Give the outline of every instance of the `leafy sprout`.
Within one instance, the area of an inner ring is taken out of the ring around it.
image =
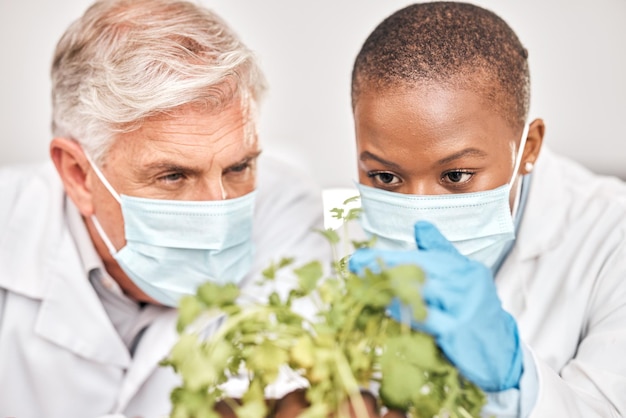
[[[374,272],[368,270],[360,277],[347,270],[347,257],[338,258],[337,247],[342,241],[354,249],[371,246],[374,241],[349,241],[347,224],[359,218],[360,208],[343,208],[331,209],[332,215],[343,222],[342,235],[333,230],[320,231],[333,248],[334,260],[330,267],[317,260],[295,267],[295,259],[285,258],[271,264],[263,272],[263,280],[272,281],[288,267],[297,284],[286,296],[273,291],[263,303],[241,305],[241,291],[234,285],[202,284],[196,294],[181,299],[177,327],[180,338],[162,365],[170,366],[182,377],[182,384],[171,392],[172,418],[219,418],[214,406],[221,400],[228,402],[239,418],[264,418],[270,414],[264,391],[286,367],[307,381],[306,396],[310,406],[299,416],[305,418],[326,418],[330,415],[345,416],[345,403],[351,401],[358,416],[367,416],[360,394],[363,388],[378,388],[374,393],[380,403],[388,408],[406,411],[416,418],[446,417],[455,418],[478,417],[485,402],[484,392],[461,376],[442,354],[431,336],[411,329],[410,320],[424,320],[427,312],[420,291],[425,276],[417,266],[403,265]],[[227,399],[222,386],[231,376],[243,374],[250,383],[240,402]],[[386,314],[387,307],[395,297],[409,307],[406,321],[398,323]],[[293,309],[307,299],[316,304],[316,315],[309,319]],[[203,336],[202,327],[217,318],[224,319],[219,328],[209,337]],[[355,201],[359,196],[344,201],[344,206]]]

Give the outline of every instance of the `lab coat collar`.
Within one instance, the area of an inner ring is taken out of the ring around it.
[[[81,265],[68,266],[65,260],[78,257],[70,236],[67,232],[62,239],[64,247],[59,253],[57,258],[51,262],[51,270],[47,279],[49,283],[41,305],[35,328],[35,332],[47,339],[71,351],[80,356],[99,363],[108,364],[124,368],[129,368],[131,361],[130,354],[109,319],[96,293],[88,279],[85,275]]]
[[[51,166],[47,167],[32,176],[23,186],[14,203],[4,236],[0,239],[0,287],[42,302],[34,330],[38,335],[83,357],[101,363],[129,367],[130,355],[109,319],[86,275],[65,220],[66,201],[62,186]]]
[[[516,241],[515,250],[509,255],[521,261],[532,259],[551,249],[559,243],[565,233],[562,220],[567,214],[567,209],[570,205],[561,174],[555,167],[554,162],[555,157],[550,150],[543,148],[541,154],[536,163],[526,205]]]
[[[134,355],[135,361],[133,361],[125,377],[115,411],[123,411],[135,395],[142,385],[156,369],[160,367],[159,363],[167,356],[178,339],[178,335],[176,331],[177,309],[171,309],[160,315],[147,329],[141,339]],[[174,375],[173,368],[169,367],[167,371],[164,370],[160,372],[166,372],[172,375],[173,384],[180,384],[180,378]]]

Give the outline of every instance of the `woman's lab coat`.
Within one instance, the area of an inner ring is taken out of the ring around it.
[[[535,358],[539,381],[538,399],[530,416],[534,418],[602,418],[626,416],[626,212],[623,205],[626,198],[626,187],[618,180],[595,176],[574,163],[559,158],[544,149],[534,172],[527,203],[515,245],[496,277],[497,288],[504,306],[517,320],[523,341],[530,346]]]
[[[144,334],[132,359],[110,321],[85,273],[65,220],[65,198],[59,178],[50,164],[43,167],[27,167],[23,170],[0,169],[0,417],[33,418],[94,418],[110,414],[131,417],[153,418],[166,416],[170,410],[169,391],[180,382],[171,369],[157,366],[167,354],[176,340],[175,328],[176,312],[173,308],[157,318]],[[329,246],[311,228],[321,228],[323,220],[321,193],[308,180],[275,161],[262,158],[259,163],[258,194],[255,215],[254,234],[257,254],[254,272],[267,266],[270,261],[290,254],[303,261],[329,257]]]

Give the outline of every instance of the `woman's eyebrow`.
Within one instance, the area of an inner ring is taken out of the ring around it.
[[[400,169],[399,165],[393,162],[384,159],[368,151],[364,151],[360,154],[359,158],[361,161],[374,160],[388,167],[396,169]]]
[[[437,161],[437,165],[444,165],[461,158],[469,156],[474,157],[486,157],[487,153],[481,150],[474,148],[467,148],[457,152],[449,156],[443,158]]]

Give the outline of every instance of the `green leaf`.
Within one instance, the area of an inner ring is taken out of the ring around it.
[[[179,305],[177,325],[177,331],[180,333],[188,326],[199,316],[202,311],[203,306],[197,298],[193,296],[184,296],[180,301]]]
[[[210,282],[205,282],[198,288],[197,295],[200,300],[210,308],[214,307],[219,308],[226,306],[235,304],[237,298],[239,297],[240,291],[237,285],[230,283],[224,285],[220,285]]]
[[[315,230],[324,236],[330,244],[335,244],[339,243],[341,239],[340,238],[339,234],[334,230],[329,228],[330,229],[320,230],[322,229]]]
[[[270,306],[278,306],[282,305],[282,303],[280,299],[280,297],[277,292],[272,292],[269,296],[268,300]]]
[[[356,201],[360,199],[360,195],[356,195],[344,200],[343,205],[348,205],[348,204]]]
[[[171,394],[172,407],[171,418],[221,418],[213,409],[213,405],[215,404],[215,398],[207,394],[207,392],[202,390],[196,391],[191,391],[185,388],[174,388]]]
[[[399,335],[387,339],[386,351],[385,355],[391,355],[395,359],[400,360],[406,364],[414,365],[425,371],[438,372],[445,372],[450,366],[448,362],[443,358],[439,349],[431,336],[427,334],[419,332],[414,332],[406,334]]]
[[[284,257],[279,260],[278,264],[271,262],[269,266],[265,268],[262,272],[262,276],[268,280],[274,280],[278,271],[292,264],[295,259],[290,257]]]
[[[355,220],[359,218],[361,213],[362,213],[362,209],[360,208],[354,208],[349,210],[347,215],[345,217],[345,222]]]
[[[278,268],[281,269],[293,264],[295,260],[293,257],[284,257],[279,261]]]
[[[413,319],[420,321],[426,319],[426,307],[420,292],[421,286],[425,279],[423,271],[416,265],[406,264],[408,265],[400,265],[387,269],[385,272],[389,277],[391,285],[397,296],[403,304],[411,306],[413,315]]]
[[[273,262],[263,270],[262,271],[262,275],[265,279],[270,280],[274,280],[276,275],[277,267]]]
[[[328,348],[320,348],[322,347],[316,349],[314,354],[315,358],[313,366],[307,375],[309,382],[314,383],[323,381],[329,379],[332,373],[333,364],[332,360],[334,355],[332,349]]]
[[[338,208],[334,208],[329,211],[332,215],[333,218],[338,219],[342,219],[343,217],[344,209]]]
[[[313,343],[311,339],[308,335],[302,335],[297,339],[295,344],[291,349],[290,353],[292,361],[296,368],[309,368],[313,366],[314,362],[314,348]]]
[[[281,365],[287,364],[288,360],[288,356],[287,351],[266,340],[251,350],[247,360],[247,364],[250,369],[256,371],[258,377],[263,379],[263,382],[270,383],[276,380]]]
[[[315,403],[310,406],[298,415],[298,418],[328,418],[331,412],[331,410],[326,403]]]
[[[323,277],[323,271],[321,263],[318,261],[313,261],[306,264],[297,269],[294,270],[294,272],[298,278],[298,282],[299,286],[304,292],[308,293],[315,289],[319,280]]]
[[[201,346],[199,345],[197,336],[190,334],[186,334],[181,336],[179,340],[173,348],[170,354],[170,364],[174,365],[175,370],[179,371],[183,377],[185,385],[192,391],[196,391],[211,384],[215,384],[218,380],[219,372],[206,357]]]
[[[386,406],[396,409],[407,410],[412,402],[414,397],[425,383],[425,376],[420,371],[413,367],[409,367],[399,361],[389,359],[383,363],[382,376],[383,376],[380,389],[380,394]]]

